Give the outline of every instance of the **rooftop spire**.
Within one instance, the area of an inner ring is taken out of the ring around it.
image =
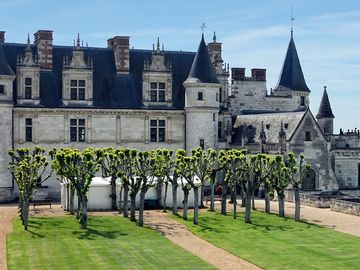
[[[28,32],[27,43],[28,47],[30,44],[30,36]]]
[[[318,113],[316,116],[316,118],[335,118],[335,116],[333,115],[330,103],[327,92],[327,88],[328,87],[324,86],[324,90],[322,98],[320,104]]]
[[[80,47],[80,39],[79,32],[77,36],[77,41],[76,46],[79,47]]]
[[[310,91],[306,84],[304,76],[302,70],[300,62],[295,45],[293,37],[291,32],[291,36],[289,44],[286,55],[280,75],[278,83],[276,90],[289,90],[306,92],[310,92]]]
[[[216,32],[214,30],[213,39],[214,44],[216,41]]]
[[[159,51],[160,50],[160,46],[159,37],[157,39],[157,51]]]
[[[30,45],[30,37],[28,32],[27,41],[27,46],[25,50],[27,52],[32,52]]]
[[[194,59],[192,65],[188,78],[195,78],[199,80],[204,83],[218,83],[218,81],[215,72],[214,67],[212,64],[204,38],[204,34],[202,32],[202,37],[196,54]]]
[[[294,20],[293,13],[293,7],[291,7],[291,38],[293,38],[293,25],[295,18]]]

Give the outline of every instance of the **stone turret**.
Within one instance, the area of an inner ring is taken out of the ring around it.
[[[217,94],[221,85],[219,83],[207,49],[203,34],[201,40],[201,41],[192,65],[190,72],[186,81],[184,82],[185,92],[186,136],[186,150],[188,151],[199,146],[205,149],[210,148],[217,148],[217,136],[218,122],[219,102],[217,98]]]
[[[335,116],[333,115],[331,107],[326,88],[326,86],[324,86],[324,90],[322,98],[320,104],[318,113],[316,116],[316,118],[321,129],[325,135],[332,135],[333,133],[333,123]]]

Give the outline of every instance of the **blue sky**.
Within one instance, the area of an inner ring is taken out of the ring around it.
[[[233,67],[246,67],[249,74],[251,68],[267,68],[267,89],[276,86],[290,37],[290,11],[292,5],[294,10],[294,37],[304,74],[308,85],[312,92],[310,98],[312,113],[316,115],[323,90],[323,86],[327,84],[330,101],[335,115],[335,130],[360,128],[360,1],[354,0],[339,1],[335,0],[270,0],[246,1],[242,0],[216,1],[210,0],[154,1],[89,0],[85,1],[77,0],[0,0],[1,20],[0,30],[6,31],[6,42],[26,42],[27,33],[34,34],[38,29],[54,30],[54,44],[65,45],[72,45],[77,33],[91,46],[105,47],[107,39],[116,35],[130,35],[130,46],[135,48],[150,49],[158,36],[167,50],[182,50],[193,51],[197,49],[201,33],[200,24],[205,21],[207,27],[204,32],[206,40],[210,41],[215,30],[219,42],[223,42],[223,59]]]

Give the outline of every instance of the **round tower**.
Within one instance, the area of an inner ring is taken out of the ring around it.
[[[324,86],[324,90],[323,94],[319,108],[318,114],[316,116],[317,121],[321,129],[325,135],[332,135],[333,133],[333,123],[335,116],[333,115],[331,107],[326,88],[326,86]]]
[[[207,47],[204,40],[204,36],[202,35],[201,41],[190,71],[188,78],[183,84],[185,88],[185,134],[186,138],[185,145],[186,150],[189,151],[194,148],[201,147],[204,149],[212,148],[217,149],[217,143],[218,116],[219,108],[219,90],[221,86],[216,76],[214,68],[211,62]]]

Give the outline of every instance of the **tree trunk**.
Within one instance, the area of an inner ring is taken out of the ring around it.
[[[211,189],[210,187],[211,191],[210,189],[211,194],[210,203],[210,211],[215,211],[215,207],[214,202],[215,192],[214,187],[215,189],[215,185],[212,181],[211,183]]]
[[[233,218],[236,219],[237,215],[237,203],[236,198],[233,202]]]
[[[226,215],[226,210],[227,194],[227,184],[224,184],[223,187],[221,198],[221,214]]]
[[[256,210],[255,203],[255,196],[253,192],[251,197],[252,203],[252,210],[255,211]]]
[[[139,218],[138,223],[140,227],[143,227],[144,221],[144,207],[145,195],[147,190],[146,189],[142,189],[140,192],[140,197],[139,214]]]
[[[295,187],[295,219],[296,221],[300,221],[300,194],[299,187]]]
[[[22,210],[22,219],[25,231],[26,230],[28,230],[28,224],[29,208],[29,198],[23,198],[23,201],[22,205],[23,203]]]
[[[112,210],[114,211],[118,210],[117,206],[117,202],[116,199],[117,201],[116,186],[116,177],[111,177],[111,183],[110,181],[111,189],[111,200]]]
[[[201,189],[200,204],[201,209],[202,208],[206,207],[204,205],[204,184],[201,185]]]
[[[86,195],[82,195],[81,198],[82,196],[81,204],[82,210],[80,222],[81,224],[81,229],[87,229],[87,199]]]
[[[82,201],[81,200],[81,196],[78,195],[77,210],[76,219],[79,219],[80,217],[81,209],[81,205]]]
[[[246,192],[245,195],[245,223],[251,223],[251,196],[250,192]]]
[[[240,191],[241,197],[241,207],[245,207],[246,202],[245,204],[245,198],[243,189],[241,187],[241,193]]]
[[[71,214],[74,214],[74,202],[75,192],[74,188],[70,185],[70,197],[69,210]]]
[[[285,213],[284,204],[285,204],[284,200],[284,196],[279,194],[278,192],[278,196],[279,212],[279,216],[281,217],[285,217]]]
[[[163,212],[166,212],[166,203],[167,195],[168,185],[168,181],[166,181],[165,185],[165,189],[163,203]]]
[[[122,196],[123,190],[123,185],[121,185],[119,193],[119,200],[118,205],[119,203],[119,207],[118,211],[119,209],[119,214],[121,214],[123,210],[122,207],[123,203],[122,205],[122,198],[123,200]]]
[[[198,209],[199,193],[199,187],[195,187],[193,188],[194,192],[194,215],[193,224],[197,225],[198,223]]]
[[[124,190],[123,207],[123,216],[127,218],[128,218],[128,200],[129,188],[129,184],[124,184]]]
[[[130,221],[136,222],[135,211],[136,195],[136,193],[131,192],[130,195],[131,208],[130,213]]]
[[[189,190],[187,189],[182,190],[184,191],[183,209],[183,219],[186,220],[187,220],[188,204],[188,200]]]
[[[178,180],[174,179],[172,185],[172,197],[173,195],[172,208],[173,214],[176,215],[178,214],[177,201],[177,190],[178,186],[177,181]]]
[[[270,207],[270,196],[269,192],[267,188],[265,188],[265,211],[266,213],[270,213],[271,212]]]

